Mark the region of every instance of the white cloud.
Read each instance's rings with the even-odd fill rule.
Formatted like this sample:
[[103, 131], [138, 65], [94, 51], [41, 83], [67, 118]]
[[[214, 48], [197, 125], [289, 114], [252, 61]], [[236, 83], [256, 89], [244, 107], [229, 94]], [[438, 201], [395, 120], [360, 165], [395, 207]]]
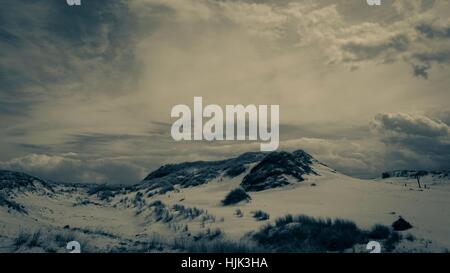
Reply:
[[382, 134], [395, 134], [430, 137], [450, 137], [450, 127], [439, 120], [434, 120], [426, 116], [420, 115], [414, 115], [402, 113], [382, 113], [377, 115], [376, 115], [371, 125], [373, 129]]
[[50, 179], [56, 181], [80, 183], [99, 183], [122, 184], [132, 184], [137, 183], [146, 175], [146, 170], [138, 166], [126, 161], [111, 159], [79, 159], [75, 153], [68, 153], [60, 155], [31, 154], [9, 160], [10, 161], [0, 162], [0, 168], [4, 169], [20, 171], [38, 176], [44, 179]]

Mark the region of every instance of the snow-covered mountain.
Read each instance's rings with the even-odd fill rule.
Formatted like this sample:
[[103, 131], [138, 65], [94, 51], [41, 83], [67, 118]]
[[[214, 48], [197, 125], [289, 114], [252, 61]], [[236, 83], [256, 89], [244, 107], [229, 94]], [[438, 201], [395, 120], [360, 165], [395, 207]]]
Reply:
[[241, 186], [248, 191], [257, 191], [289, 185], [289, 178], [293, 178], [299, 182], [304, 180], [303, 175], [316, 174], [311, 165], [318, 162], [305, 152], [301, 150], [291, 153], [286, 152], [258, 153], [245, 153], [238, 157], [226, 160], [204, 162], [206, 161], [191, 162], [176, 164], [171, 164], [163, 166], [151, 173], [136, 187], [141, 189], [146, 188], [152, 189], [163, 188], [170, 188], [177, 185], [184, 188], [201, 185], [211, 181], [221, 176], [232, 178], [240, 175], [248, 170], [250, 164], [256, 164], [244, 177], [242, 181]]
[[[442, 252], [450, 247], [450, 184], [444, 172], [438, 174], [433, 172], [420, 173], [421, 187], [417, 186], [417, 175], [412, 173], [392, 172], [372, 181], [349, 177], [330, 168], [300, 149], [294, 152], [248, 153], [228, 160], [191, 162], [166, 165], [149, 174], [142, 182], [129, 187], [116, 187], [104, 185], [74, 185], [53, 183], [21, 173], [0, 170], [0, 251], [66, 252], [65, 247], [68, 241], [77, 240], [82, 244], [82, 251], [102, 252], [195, 251], [349, 251], [365, 252], [365, 242], [376, 239], [382, 243], [384, 251], [409, 252]], [[349, 220], [320, 220], [328, 218]], [[412, 227], [405, 225], [406, 220]]]

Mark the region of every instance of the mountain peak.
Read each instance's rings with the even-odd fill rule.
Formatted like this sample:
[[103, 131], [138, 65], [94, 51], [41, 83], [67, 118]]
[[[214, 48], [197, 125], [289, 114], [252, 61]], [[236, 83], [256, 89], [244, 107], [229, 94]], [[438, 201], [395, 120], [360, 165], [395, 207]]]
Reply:
[[304, 181], [303, 175], [308, 174], [318, 174], [311, 168], [314, 158], [302, 150], [299, 150], [292, 153], [282, 151], [280, 152], [271, 152], [248, 173], [244, 178], [241, 185], [248, 191], [258, 191], [283, 186], [291, 183], [288, 179], [289, 176], [294, 178], [298, 181]]

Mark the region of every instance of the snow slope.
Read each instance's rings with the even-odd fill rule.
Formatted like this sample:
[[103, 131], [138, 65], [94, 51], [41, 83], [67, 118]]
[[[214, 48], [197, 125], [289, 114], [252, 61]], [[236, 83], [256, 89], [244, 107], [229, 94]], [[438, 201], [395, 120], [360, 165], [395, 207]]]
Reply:
[[[171, 167], [169, 172], [157, 175], [158, 185], [148, 179], [134, 187], [117, 191], [110, 198], [102, 198], [97, 194], [89, 194], [88, 188], [68, 185], [52, 185], [50, 190], [41, 191], [31, 190], [15, 191], [8, 198], [26, 208], [26, 214], [0, 205], [0, 251], [27, 251], [24, 247], [14, 247], [15, 238], [24, 231], [48, 230], [52, 232], [74, 232], [95, 246], [92, 251], [110, 251], [120, 248], [124, 251], [141, 251], [135, 247], [142, 241], [157, 237], [165, 241], [181, 237], [195, 238], [206, 231], [221, 229], [225, 238], [236, 241], [265, 225], [286, 214], [352, 219], [359, 227], [367, 229], [376, 224], [390, 225], [401, 216], [414, 226], [403, 235], [411, 233], [418, 239], [413, 242], [402, 242], [395, 251], [404, 252], [443, 252], [450, 248], [450, 184], [442, 177], [425, 177], [421, 178], [428, 187], [419, 189], [416, 180], [409, 177], [391, 177], [384, 179], [366, 180], [354, 178], [341, 174], [311, 158], [308, 166], [304, 165], [306, 159], [300, 156], [300, 162], [288, 156], [289, 160], [294, 160], [293, 165], [302, 166], [292, 177], [292, 172], [272, 164], [263, 164], [270, 169], [262, 174], [285, 182], [275, 184], [262, 190], [247, 192], [251, 197], [250, 201], [224, 207], [221, 202], [230, 191], [242, 185], [242, 181], [260, 164], [265, 156], [252, 155], [251, 160], [223, 161], [211, 171], [211, 165], [201, 165], [210, 171], [198, 186], [192, 183], [201, 171], [194, 164]], [[271, 215], [268, 220], [258, 221], [253, 217], [253, 212], [261, 210]], [[170, 190], [164, 193], [158, 190], [175, 177], [177, 181]], [[228, 169], [236, 168], [235, 164], [244, 166], [236, 177], [230, 177]], [[56, 251], [65, 251], [60, 247], [54, 246]], [[172, 251], [165, 247], [159, 251]], [[241, 210], [241, 216], [237, 215], [236, 210]], [[196, 169], [194, 176], [191, 169]], [[169, 173], [171, 178], [164, 178]], [[191, 171], [186, 171], [185, 166]]]

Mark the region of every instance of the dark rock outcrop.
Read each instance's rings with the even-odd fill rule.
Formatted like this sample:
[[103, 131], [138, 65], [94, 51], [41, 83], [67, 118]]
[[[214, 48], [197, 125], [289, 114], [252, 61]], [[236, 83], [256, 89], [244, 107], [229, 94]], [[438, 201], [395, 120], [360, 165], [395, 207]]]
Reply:
[[396, 231], [404, 231], [409, 229], [413, 227], [411, 224], [401, 217], [399, 217], [399, 219], [395, 221], [392, 225], [392, 228]]

